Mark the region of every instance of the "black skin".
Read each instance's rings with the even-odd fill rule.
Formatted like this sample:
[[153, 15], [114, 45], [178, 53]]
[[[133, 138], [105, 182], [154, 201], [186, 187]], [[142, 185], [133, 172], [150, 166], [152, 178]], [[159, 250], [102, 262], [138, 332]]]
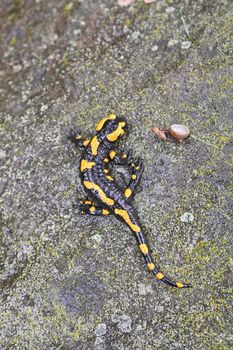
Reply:
[[[157, 268], [154, 263], [146, 243], [145, 237], [135, 210], [132, 205], [132, 199], [141, 177], [143, 170], [142, 160], [138, 158], [134, 161], [132, 155], [132, 151], [117, 153], [117, 144], [121, 136], [125, 133], [127, 124], [124, 118], [115, 116], [113, 119], [104, 118], [98, 131], [98, 122], [96, 134], [90, 139], [83, 139], [78, 132], [71, 132], [68, 137], [75, 145], [83, 149], [80, 165], [80, 172], [81, 180], [89, 199], [80, 201], [80, 209], [82, 214], [99, 215], [107, 215], [112, 214], [120, 220], [127, 224], [136, 237], [146, 263], [150, 270], [156, 277], [160, 281], [171, 286], [179, 288], [188, 288], [192, 285], [179, 282], [175, 282], [164, 276]], [[108, 164], [111, 162], [118, 165], [128, 166], [131, 173], [131, 179], [125, 191], [122, 191], [111, 177], [109, 177]], [[87, 162], [92, 165], [82, 169], [82, 164]], [[111, 135], [115, 135], [119, 129], [120, 133], [116, 138], [111, 139]], [[146, 247], [146, 251], [140, 247]]]

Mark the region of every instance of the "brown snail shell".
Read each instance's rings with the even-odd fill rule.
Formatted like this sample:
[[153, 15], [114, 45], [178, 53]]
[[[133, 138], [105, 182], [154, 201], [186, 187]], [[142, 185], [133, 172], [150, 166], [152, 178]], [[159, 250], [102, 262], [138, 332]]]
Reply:
[[152, 128], [151, 129], [151, 130], [157, 137], [163, 141], [166, 141], [167, 139], [166, 135], [163, 129], [162, 129], [158, 127], [154, 127]]
[[190, 131], [189, 128], [183, 125], [179, 124], [172, 124], [168, 130], [169, 135], [175, 139], [179, 142], [181, 143], [185, 139], [190, 135]]

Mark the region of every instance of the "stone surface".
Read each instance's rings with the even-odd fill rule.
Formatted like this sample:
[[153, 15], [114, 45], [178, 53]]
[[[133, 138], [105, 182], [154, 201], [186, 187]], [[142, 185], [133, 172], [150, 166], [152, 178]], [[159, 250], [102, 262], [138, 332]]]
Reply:
[[[0, 345], [1, 349], [54, 350], [109, 349], [118, 350], [164, 349], [227, 350], [233, 348], [232, 329], [232, 152], [233, 148], [232, 133], [232, 6], [230, 1], [156, 1], [150, 4], [137, 0], [127, 7], [120, 7], [115, 0], [78, 1], [2, 0], [0, 7], [0, 101], [1, 177], [0, 184], [1, 206], [0, 266], [1, 270]], [[175, 290], [159, 283], [148, 273], [133, 236], [125, 226], [112, 217], [96, 218], [81, 216], [74, 206], [78, 198], [85, 197], [78, 174], [80, 152], [67, 141], [66, 136], [70, 129], [79, 129], [83, 134], [90, 135], [99, 119], [111, 112], [126, 116], [130, 124], [128, 137], [121, 142], [127, 148], [133, 148], [135, 156], [143, 156], [145, 168], [142, 182], [133, 202], [146, 233], [153, 255], [163, 272], [175, 279], [192, 283], [194, 288], [187, 290]], [[191, 130], [191, 137], [180, 145], [170, 140], [164, 143], [154, 137], [150, 130], [154, 126], [165, 128], [174, 123], [186, 124]], [[184, 212], [192, 212], [196, 219], [189, 225], [179, 220]], [[113, 173], [122, 185], [129, 174], [123, 169]], [[99, 324], [106, 325], [106, 334], [95, 336]], [[184, 42], [192, 43], [188, 48], [181, 48]]]

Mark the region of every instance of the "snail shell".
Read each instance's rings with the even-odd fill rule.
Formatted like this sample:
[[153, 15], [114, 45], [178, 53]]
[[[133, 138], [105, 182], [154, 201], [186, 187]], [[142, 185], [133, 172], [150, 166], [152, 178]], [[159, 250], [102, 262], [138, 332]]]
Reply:
[[182, 142], [185, 139], [190, 135], [190, 131], [189, 128], [183, 125], [179, 124], [172, 124], [168, 130], [169, 135], [176, 139], [178, 142]]
[[151, 128], [151, 130], [157, 137], [163, 141], [166, 141], [167, 139], [165, 132], [160, 128], [158, 127], [155, 127]]

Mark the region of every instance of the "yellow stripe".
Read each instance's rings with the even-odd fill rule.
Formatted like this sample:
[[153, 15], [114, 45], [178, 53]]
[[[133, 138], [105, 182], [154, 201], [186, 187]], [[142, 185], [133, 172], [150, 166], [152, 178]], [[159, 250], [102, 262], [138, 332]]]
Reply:
[[89, 141], [88, 139], [84, 141], [83, 144], [85, 147], [89, 145], [90, 141], [90, 139]]
[[100, 198], [103, 202], [109, 205], [113, 205], [114, 204], [114, 200], [106, 196], [106, 195], [102, 189], [97, 185], [91, 182], [85, 181], [84, 180], [83, 185], [88, 189], [97, 191]]
[[155, 267], [154, 263], [148, 263], [147, 266], [148, 267], [150, 271], [154, 269]]
[[91, 150], [93, 155], [97, 155], [98, 145], [99, 147], [99, 142], [97, 136], [94, 136], [91, 141]]
[[149, 251], [147, 245], [145, 244], [140, 244], [139, 247], [142, 253], [144, 254], [148, 254]]
[[156, 274], [156, 278], [160, 280], [164, 278], [164, 275], [160, 272]]
[[111, 120], [112, 120], [116, 119], [116, 115], [114, 114], [110, 114], [109, 116], [104, 118], [100, 120], [96, 126], [96, 131], [100, 131], [103, 127], [106, 121]]
[[104, 215], [108, 215], [110, 212], [108, 210], [104, 209], [102, 211], [103, 216]]
[[95, 162], [89, 162], [84, 159], [81, 160], [80, 169], [82, 173], [85, 169], [91, 169], [95, 164]]
[[177, 282], [176, 285], [179, 289], [180, 288], [184, 287], [183, 283], [179, 282]]
[[114, 210], [115, 214], [116, 214], [122, 217], [123, 219], [134, 232], [140, 232], [140, 227], [135, 224], [133, 224], [129, 216], [129, 215], [126, 210], [120, 209], [116, 209]]
[[125, 126], [125, 122], [119, 122], [117, 129], [113, 132], [107, 135], [107, 139], [111, 142], [112, 142], [116, 141], [119, 137], [120, 136], [124, 134], [124, 132], [123, 127]]
[[110, 158], [113, 159], [115, 157], [116, 153], [116, 152], [112, 150], [109, 154]]
[[115, 180], [109, 175], [105, 177], [107, 178], [107, 179], [111, 181]]
[[132, 192], [132, 190], [128, 188], [129, 189], [126, 189], [124, 193], [125, 197], [127, 197], [127, 198], [131, 196]]

